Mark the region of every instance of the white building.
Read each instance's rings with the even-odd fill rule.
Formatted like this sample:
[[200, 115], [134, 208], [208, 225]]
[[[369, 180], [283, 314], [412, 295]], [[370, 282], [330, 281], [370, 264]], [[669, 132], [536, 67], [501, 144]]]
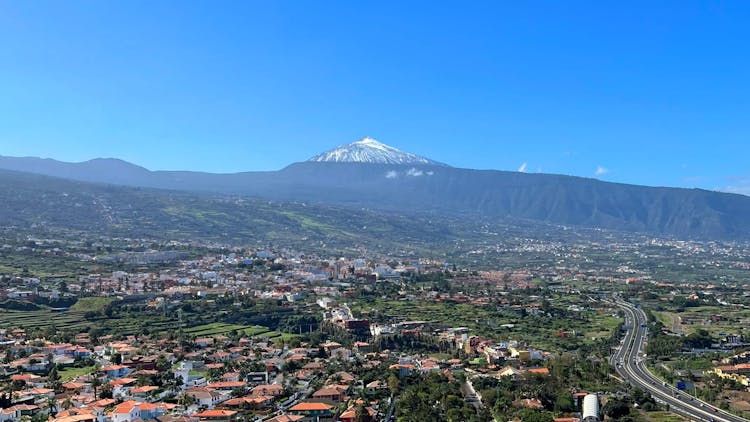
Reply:
[[583, 422], [600, 422], [599, 411], [599, 402], [597, 394], [589, 394], [584, 397], [583, 403], [583, 407], [582, 412]]

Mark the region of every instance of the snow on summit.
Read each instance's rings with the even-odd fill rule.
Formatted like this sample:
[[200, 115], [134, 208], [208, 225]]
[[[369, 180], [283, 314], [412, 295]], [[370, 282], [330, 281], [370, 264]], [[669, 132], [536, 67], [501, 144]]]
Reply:
[[372, 138], [366, 137], [362, 139], [346, 145], [337, 147], [327, 152], [315, 156], [307, 161], [320, 162], [337, 162], [358, 163], [381, 164], [417, 164], [442, 165], [442, 164], [418, 155], [402, 151], [393, 147], [384, 144]]

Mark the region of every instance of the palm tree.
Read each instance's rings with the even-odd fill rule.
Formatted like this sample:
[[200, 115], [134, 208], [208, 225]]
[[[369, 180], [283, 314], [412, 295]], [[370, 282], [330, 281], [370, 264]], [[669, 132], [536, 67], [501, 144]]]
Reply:
[[46, 402], [46, 406], [45, 406], [47, 410], [49, 415], [53, 416], [57, 414], [57, 402], [55, 398], [53, 397], [49, 397]]
[[188, 407], [194, 404], [195, 404], [195, 398], [191, 395], [184, 393], [179, 397], [178, 404], [180, 404], [187, 408]]
[[97, 392], [98, 387], [102, 385], [101, 382], [101, 381], [98, 377], [94, 377], [91, 383], [91, 385], [94, 391], [94, 400], [96, 400], [98, 399], [97, 395], [98, 391]]

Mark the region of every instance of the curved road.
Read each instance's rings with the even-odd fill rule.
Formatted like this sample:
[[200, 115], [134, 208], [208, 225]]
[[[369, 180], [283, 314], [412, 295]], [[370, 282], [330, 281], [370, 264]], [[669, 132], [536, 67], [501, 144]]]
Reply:
[[646, 321], [647, 321], [645, 312], [629, 303], [620, 300], [615, 303], [625, 311], [625, 325], [629, 328], [621, 345], [617, 351], [612, 357], [611, 361], [620, 376], [629, 383], [651, 393], [654, 398], [669, 405], [671, 411], [695, 421], [720, 422], [749, 422], [748, 420], [718, 409], [711, 405], [695, 398], [664, 383], [653, 375], [646, 367], [644, 361], [645, 354], [643, 350], [647, 334]]

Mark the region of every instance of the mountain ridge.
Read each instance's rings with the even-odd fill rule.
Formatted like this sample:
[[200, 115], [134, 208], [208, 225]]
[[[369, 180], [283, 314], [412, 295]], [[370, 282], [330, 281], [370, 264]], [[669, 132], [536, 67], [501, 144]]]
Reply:
[[401, 163], [397, 164], [327, 161], [309, 161], [293, 163], [278, 171], [219, 174], [182, 171], [153, 171], [121, 161], [90, 161], [77, 164], [26, 158], [15, 161], [12, 157], [0, 157], [0, 168], [88, 182], [193, 192], [226, 194], [285, 201], [301, 201], [398, 212], [424, 211], [464, 218], [475, 218], [493, 222], [505, 219], [525, 219], [552, 224], [668, 235], [684, 238], [750, 240], [750, 196], [697, 189], [654, 187], [616, 183], [575, 176], [457, 168], [437, 163]]

